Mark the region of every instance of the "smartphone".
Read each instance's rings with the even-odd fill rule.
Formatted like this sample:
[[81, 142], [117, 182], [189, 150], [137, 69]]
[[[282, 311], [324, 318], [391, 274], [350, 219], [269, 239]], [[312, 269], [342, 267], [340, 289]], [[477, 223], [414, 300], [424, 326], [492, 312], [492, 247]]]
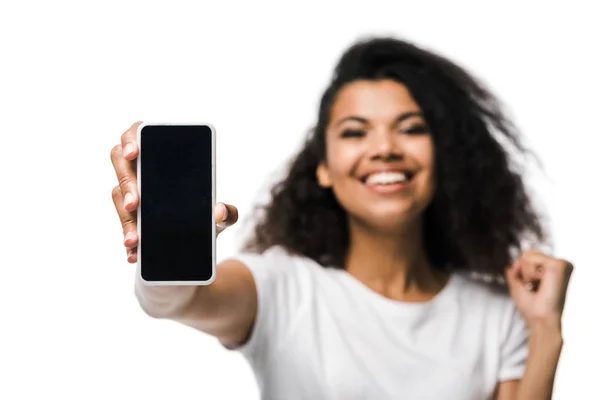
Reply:
[[140, 201], [137, 214], [138, 242], [138, 253], [137, 270], [143, 282], [148, 285], [172, 286], [179, 285], [206, 285], [212, 283], [215, 277], [215, 240], [216, 234], [214, 210], [215, 206], [215, 129], [211, 124], [143, 123], [138, 127], [137, 136], [139, 152], [137, 160], [137, 176]]

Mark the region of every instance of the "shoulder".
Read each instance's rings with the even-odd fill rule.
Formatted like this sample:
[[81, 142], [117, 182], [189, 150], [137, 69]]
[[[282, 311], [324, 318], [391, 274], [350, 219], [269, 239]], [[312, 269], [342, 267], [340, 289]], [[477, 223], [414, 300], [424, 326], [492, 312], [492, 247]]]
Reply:
[[498, 334], [501, 341], [505, 340], [510, 336], [514, 336], [516, 341], [521, 341], [528, 336], [525, 322], [519, 312], [505, 284], [491, 281], [480, 275], [461, 272], [462, 273], [455, 273], [454, 280], [455, 278], [456, 295], [461, 308], [465, 310], [475, 318], [480, 318], [485, 321], [490, 330]]
[[240, 252], [228, 259], [239, 262], [245, 265], [252, 273], [261, 274], [266, 274], [270, 277], [275, 279], [282, 278], [289, 276], [308, 274], [317, 272], [323, 268], [313, 260], [303, 255], [297, 254], [281, 246], [273, 246], [262, 252]]
[[484, 276], [475, 274], [460, 274], [459, 280], [460, 282], [460, 304], [479, 320], [485, 321], [485, 327], [478, 332], [479, 337], [483, 337], [490, 345], [487, 349], [497, 365], [495, 378], [497, 382], [521, 379], [524, 373], [528, 352], [528, 342], [529, 332], [526, 323], [509, 293], [508, 289], [505, 284], [491, 281]]
[[453, 277], [456, 288], [457, 297], [459, 301], [470, 309], [479, 309], [484, 312], [501, 317], [506, 317], [514, 312], [515, 306], [512, 298], [509, 293], [508, 289], [504, 283], [493, 280], [479, 274], [466, 272], [455, 272]]
[[251, 272], [255, 285], [257, 300], [257, 311], [254, 323], [248, 339], [244, 345], [235, 348], [240, 351], [257, 365], [263, 365], [277, 347], [284, 342], [294, 328], [309, 309], [315, 287], [315, 278], [323, 268], [310, 258], [295, 254], [280, 246], [274, 246], [260, 253], [250, 252], [240, 252], [227, 260], [241, 263]]
[[281, 246], [274, 246], [260, 253], [248, 252], [241, 252], [228, 259], [242, 263], [251, 273], [254, 279], [259, 296], [272, 299], [277, 298], [287, 298], [294, 301], [299, 301], [301, 297], [305, 297], [314, 288], [314, 282], [320, 278], [324, 273], [325, 268], [320, 265], [315, 261], [303, 255], [296, 254]]
[[509, 292], [505, 283], [484, 275], [466, 271], [457, 271], [452, 274], [463, 296], [473, 296], [491, 301], [505, 301], [510, 298]]

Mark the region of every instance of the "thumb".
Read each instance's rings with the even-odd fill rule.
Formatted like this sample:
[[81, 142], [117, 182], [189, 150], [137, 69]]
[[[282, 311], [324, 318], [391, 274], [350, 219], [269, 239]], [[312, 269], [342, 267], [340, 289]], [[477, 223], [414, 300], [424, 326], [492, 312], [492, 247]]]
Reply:
[[238, 211], [236, 207], [222, 203], [218, 203], [215, 207], [215, 221], [217, 228], [217, 233], [221, 232], [228, 227], [232, 226], [237, 222], [238, 216]]
[[505, 273], [509, 289], [511, 293], [513, 293], [523, 287], [523, 285], [519, 277], [521, 266], [518, 261], [505, 269]]

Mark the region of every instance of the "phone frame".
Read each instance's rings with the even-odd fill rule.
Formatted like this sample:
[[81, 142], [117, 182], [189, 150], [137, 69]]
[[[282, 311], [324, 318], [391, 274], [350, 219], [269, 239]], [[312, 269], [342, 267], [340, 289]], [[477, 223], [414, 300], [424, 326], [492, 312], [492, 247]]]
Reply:
[[[211, 123], [196, 122], [171, 122], [167, 123], [161, 122], [144, 122], [137, 127], [137, 144], [139, 151], [137, 159], [137, 179], [139, 203], [137, 209], [137, 225], [138, 241], [137, 252], [138, 256], [137, 261], [137, 274], [140, 280], [147, 286], [202, 286], [211, 284], [215, 280], [216, 272], [216, 226], [215, 221], [216, 189], [215, 179], [216, 175], [216, 141], [215, 128]], [[142, 144], [142, 132], [143, 128], [149, 126], [205, 126], [209, 128], [211, 133], [211, 190], [212, 194], [211, 198], [212, 208], [211, 206], [212, 234], [212, 244], [211, 279], [204, 281], [148, 281], [143, 278], [142, 273], [142, 268], [141, 255], [143, 239], [141, 233], [142, 214], [141, 209], [142, 202], [141, 177], [141, 157], [143, 157]]]

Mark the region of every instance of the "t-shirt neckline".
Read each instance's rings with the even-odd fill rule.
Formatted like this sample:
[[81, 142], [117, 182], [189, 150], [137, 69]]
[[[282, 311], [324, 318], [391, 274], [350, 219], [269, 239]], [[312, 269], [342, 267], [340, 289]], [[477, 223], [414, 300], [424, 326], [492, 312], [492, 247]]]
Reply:
[[345, 270], [341, 269], [336, 269], [336, 271], [341, 277], [346, 282], [360, 292], [379, 307], [384, 309], [388, 312], [395, 314], [411, 315], [416, 314], [420, 314], [440, 304], [444, 304], [446, 299], [451, 296], [457, 283], [458, 277], [456, 273], [452, 272], [443, 288], [431, 299], [423, 302], [412, 302], [396, 300], [386, 297], [369, 287], [357, 278]]

